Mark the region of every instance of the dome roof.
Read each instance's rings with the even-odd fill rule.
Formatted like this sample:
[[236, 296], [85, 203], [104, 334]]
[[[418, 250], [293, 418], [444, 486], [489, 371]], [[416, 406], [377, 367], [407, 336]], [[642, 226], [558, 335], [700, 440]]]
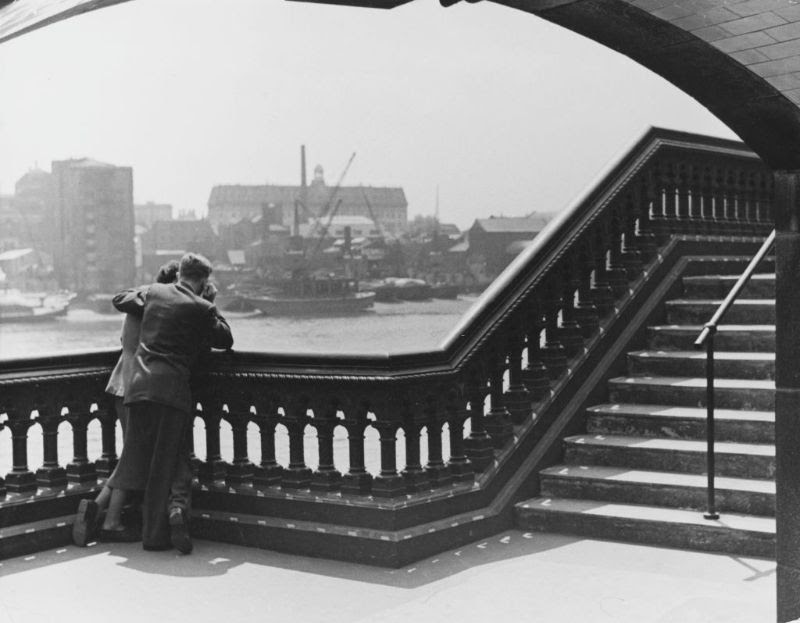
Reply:
[[26, 190], [39, 189], [50, 185], [52, 177], [50, 173], [38, 168], [32, 168], [23, 175], [15, 184], [15, 190], [16, 194], [23, 194]]

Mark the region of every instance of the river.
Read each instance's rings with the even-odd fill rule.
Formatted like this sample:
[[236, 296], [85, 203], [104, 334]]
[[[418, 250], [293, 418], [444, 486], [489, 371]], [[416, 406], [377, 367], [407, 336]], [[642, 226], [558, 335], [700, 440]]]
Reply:
[[[373, 310], [354, 316], [328, 318], [312, 317], [278, 318], [258, 314], [226, 313], [235, 340], [234, 347], [242, 350], [299, 353], [372, 354], [434, 349], [476, 300], [476, 296], [462, 296], [454, 300], [435, 300], [416, 302], [376, 303]], [[66, 316], [48, 322], [0, 324], [0, 360], [21, 357], [118, 346], [122, 314], [100, 314], [84, 309], [71, 309]], [[42, 437], [40, 427], [33, 426], [29, 436], [29, 464], [33, 470], [42, 463]], [[10, 431], [4, 428], [0, 433], [0, 476], [11, 470], [11, 446]], [[72, 452], [69, 423], [61, 424], [59, 439], [59, 463], [64, 466], [71, 459]], [[335, 460], [338, 469], [347, 471], [347, 444], [343, 429], [338, 427], [335, 444]], [[367, 432], [367, 464], [371, 472], [378, 469], [377, 432], [370, 428]], [[100, 428], [94, 420], [89, 429], [89, 455], [93, 460], [100, 455]], [[288, 440], [282, 426], [275, 435], [278, 461], [285, 465], [288, 459]], [[307, 464], [314, 468], [318, 462], [315, 435], [309, 426], [306, 437]], [[259, 439], [255, 424], [247, 431], [251, 460], [259, 462]], [[229, 426], [223, 422], [221, 442], [223, 459], [232, 460], [232, 444]], [[194, 435], [197, 456], [203, 457], [206, 450], [202, 425], [197, 420]], [[398, 443], [398, 462], [404, 460], [403, 443]], [[122, 446], [118, 430], [118, 449]], [[423, 457], [425, 449], [425, 440], [423, 435]], [[447, 441], [445, 437], [445, 452], [447, 456]]]

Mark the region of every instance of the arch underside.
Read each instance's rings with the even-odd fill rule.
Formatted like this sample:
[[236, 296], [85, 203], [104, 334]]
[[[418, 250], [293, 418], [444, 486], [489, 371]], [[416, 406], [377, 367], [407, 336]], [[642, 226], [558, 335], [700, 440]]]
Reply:
[[[728, 126], [774, 170], [800, 170], [800, 112], [798, 106], [766, 80], [747, 68], [728, 54], [690, 33], [622, 0], [579, 0], [572, 2], [560, 2], [533, 0], [492, 0], [497, 3], [531, 13], [584, 36], [625, 55], [667, 80], [698, 101]], [[680, 0], [672, 5], [683, 4]]]
[[[653, 14], [624, 0], [491, 0], [496, 3], [530, 13], [584, 36], [625, 55], [669, 81], [703, 105], [728, 126], [774, 170], [800, 170], [800, 111], [794, 101], [768, 81], [724, 51], [676, 24]], [[0, 42], [56, 21], [128, 0], [62, 0], [56, 3], [39, 0], [17, 0], [8, 4], [0, 4]], [[308, 0], [314, 2], [392, 8], [409, 0]], [[686, 5], [686, 11], [697, 10], [698, 0], [679, 0], [660, 4], [675, 13]], [[791, 72], [795, 62], [800, 66], [800, 44], [796, 59], [792, 57], [781, 59], [789, 68], [785, 77], [800, 83], [800, 72]], [[632, 0], [641, 5], [659, 6], [659, 0]], [[713, 6], [715, 0], [706, 0], [704, 7]], [[707, 11], [697, 15], [704, 18], [712, 13]], [[769, 38], [768, 34], [757, 32], [760, 36]]]

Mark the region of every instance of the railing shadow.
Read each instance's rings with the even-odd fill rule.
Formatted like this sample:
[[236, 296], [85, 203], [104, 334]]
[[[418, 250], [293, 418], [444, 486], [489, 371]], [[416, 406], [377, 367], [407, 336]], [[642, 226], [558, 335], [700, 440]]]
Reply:
[[545, 533], [534, 533], [511, 530], [463, 547], [447, 551], [400, 568], [394, 569], [294, 555], [203, 540], [194, 540], [194, 552], [186, 557], [174, 551], [152, 552], [142, 550], [140, 543], [97, 543], [87, 548], [65, 547], [0, 562], [0, 579], [14, 574], [28, 572], [42, 567], [102, 556], [110, 556], [119, 559], [115, 564], [137, 572], [175, 578], [197, 578], [219, 576], [245, 564], [280, 569], [299, 573], [403, 589], [413, 589], [454, 576], [480, 566], [537, 554], [578, 542], [582, 538]]

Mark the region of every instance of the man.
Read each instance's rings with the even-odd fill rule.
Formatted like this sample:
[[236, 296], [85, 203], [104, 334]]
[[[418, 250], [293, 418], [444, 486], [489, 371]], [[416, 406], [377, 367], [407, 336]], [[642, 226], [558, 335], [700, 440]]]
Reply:
[[234, 344], [229, 326], [213, 304], [201, 296], [207, 292], [211, 266], [207, 258], [188, 252], [180, 261], [178, 282], [174, 284], [154, 284], [147, 287], [123, 291], [114, 297], [113, 304], [120, 311], [142, 317], [140, 343], [136, 352], [124, 402], [129, 409], [128, 430], [118, 466], [108, 483], [111, 488], [144, 491], [142, 507], [142, 538], [144, 550], [169, 549], [172, 545], [184, 554], [191, 551], [184, 496], [178, 496], [170, 505], [170, 490], [179, 467], [179, 454], [191, 424], [190, 370], [205, 347], [228, 349]]
[[[73, 542], [79, 546], [85, 546], [94, 537], [98, 527], [99, 531], [98, 536], [101, 541], [130, 541], [139, 540], [139, 535], [122, 524], [122, 511], [127, 499], [127, 491], [123, 489], [112, 489], [106, 484], [94, 500], [81, 500], [76, 518], [73, 524]], [[114, 407], [122, 428], [123, 444], [125, 439], [128, 417], [128, 410], [124, 405], [124, 398], [128, 381], [131, 376], [131, 369], [140, 340], [141, 317], [126, 313], [121, 334], [122, 353], [111, 375], [105, 391], [114, 397]], [[177, 280], [179, 265], [178, 260], [172, 260], [161, 267], [156, 278], [156, 283], [171, 284]], [[101, 526], [98, 525], [99, 513], [107, 509]]]

